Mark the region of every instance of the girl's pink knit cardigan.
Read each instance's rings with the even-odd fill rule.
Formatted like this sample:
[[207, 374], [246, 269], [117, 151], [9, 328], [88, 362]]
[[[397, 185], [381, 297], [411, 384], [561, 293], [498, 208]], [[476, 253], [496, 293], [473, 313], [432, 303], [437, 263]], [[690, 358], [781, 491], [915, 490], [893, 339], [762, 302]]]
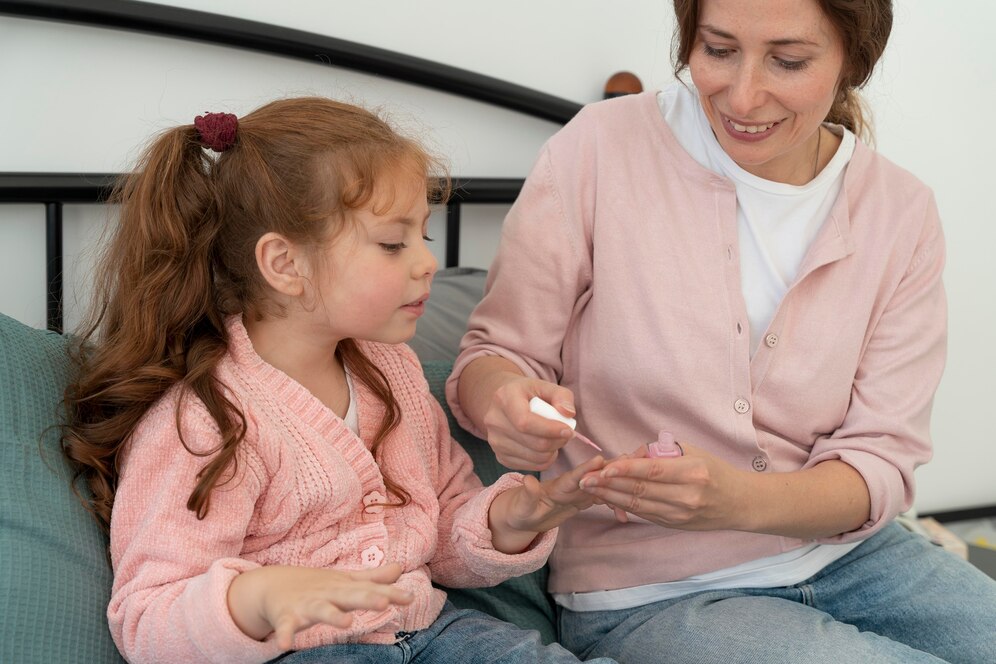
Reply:
[[[414, 353], [406, 347], [364, 343], [361, 348], [386, 376], [401, 408], [402, 422], [383, 444], [377, 462], [367, 449], [384, 411], [372, 393], [356, 380], [360, 437], [296, 381], [263, 361], [255, 352], [238, 316], [229, 322], [231, 349], [218, 368], [218, 377], [245, 414], [248, 427], [231, 479], [212, 493], [209, 512], [202, 521], [185, 507], [198, 471], [210, 458], [185, 451], [176, 430], [176, 410], [180, 407], [184, 442], [197, 453], [207, 453], [219, 443], [218, 430], [201, 402], [174, 389], [149, 411], [132, 437], [124, 457], [111, 523], [111, 554], [115, 576], [108, 617], [116, 645], [130, 662], [161, 661], [263, 662], [280, 654], [272, 638], [260, 643], [244, 635], [232, 621], [226, 603], [228, 585], [238, 573], [264, 565], [292, 565], [356, 570], [396, 560], [405, 568], [398, 585], [415, 593], [410, 606], [357, 612], [348, 630], [318, 625], [296, 635], [296, 649], [338, 642], [391, 643], [396, 632], [423, 629], [438, 616], [446, 595], [431, 585], [432, 580], [454, 587], [487, 586], [541, 567], [553, 547], [556, 530], [540, 536], [528, 552], [512, 556], [495, 551], [487, 525], [490, 502], [501, 492], [521, 483], [521, 474], [508, 474], [486, 489], [474, 474], [469, 456], [450, 437], [444, 413], [430, 393]], [[386, 494], [381, 467], [411, 494], [411, 503], [403, 508], [383, 507]]]

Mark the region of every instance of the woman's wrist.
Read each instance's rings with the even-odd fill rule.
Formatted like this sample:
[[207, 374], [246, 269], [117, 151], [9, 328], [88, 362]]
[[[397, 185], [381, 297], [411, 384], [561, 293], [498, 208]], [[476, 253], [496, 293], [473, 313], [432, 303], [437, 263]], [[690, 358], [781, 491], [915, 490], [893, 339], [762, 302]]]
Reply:
[[470, 362], [462, 371], [458, 380], [457, 391], [461, 409], [479, 430], [484, 431], [484, 417], [491, 405], [495, 392], [504, 385], [523, 376], [516, 365], [503, 357], [489, 355], [479, 357]]
[[870, 510], [870, 499], [865, 481], [853, 467], [839, 460], [829, 460], [807, 469], [781, 473], [748, 473], [744, 503], [743, 530], [760, 533], [807, 539], [829, 537], [856, 530], [868, 521]]

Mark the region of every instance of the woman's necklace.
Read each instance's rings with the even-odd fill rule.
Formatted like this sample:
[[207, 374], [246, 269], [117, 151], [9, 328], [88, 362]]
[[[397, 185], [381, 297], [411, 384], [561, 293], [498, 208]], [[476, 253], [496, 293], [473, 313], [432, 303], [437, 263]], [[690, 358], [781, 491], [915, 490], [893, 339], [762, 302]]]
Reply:
[[818, 137], [816, 153], [814, 164], [812, 179], [815, 179], [818, 173], [819, 164], [820, 158], [820, 153], [822, 134], [822, 127], [818, 127]]

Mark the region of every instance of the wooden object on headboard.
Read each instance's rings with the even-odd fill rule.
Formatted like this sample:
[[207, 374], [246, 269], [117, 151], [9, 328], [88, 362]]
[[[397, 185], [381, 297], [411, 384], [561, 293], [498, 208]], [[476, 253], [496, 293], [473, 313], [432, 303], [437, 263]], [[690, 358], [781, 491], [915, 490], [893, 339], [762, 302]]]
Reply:
[[627, 71], [620, 71], [609, 77], [604, 87], [603, 98], [608, 99], [629, 94], [635, 94], [643, 91], [642, 83], [636, 75]]

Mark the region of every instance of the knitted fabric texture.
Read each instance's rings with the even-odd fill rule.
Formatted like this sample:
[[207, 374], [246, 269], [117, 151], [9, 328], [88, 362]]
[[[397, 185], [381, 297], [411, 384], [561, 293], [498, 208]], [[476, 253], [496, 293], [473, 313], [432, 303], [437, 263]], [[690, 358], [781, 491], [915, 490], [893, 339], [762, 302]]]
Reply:
[[[168, 393], [143, 419], [126, 452], [111, 527], [111, 549], [116, 578], [108, 613], [113, 639], [129, 660], [264, 662], [280, 654], [272, 638], [260, 643], [244, 635], [229, 617], [226, 600], [228, 584], [238, 573], [261, 566], [278, 564], [360, 570], [395, 560], [406, 570], [397, 584], [416, 595], [412, 604], [380, 611], [358, 611], [348, 629], [319, 625], [297, 634], [296, 649], [341, 642], [393, 643], [397, 631], [414, 631], [428, 626], [440, 612], [446, 595], [431, 585], [432, 579], [451, 587], [486, 586], [540, 568], [551, 551], [557, 532], [544, 533], [524, 554], [507, 555], [494, 550], [487, 525], [489, 505], [496, 495], [521, 483], [521, 474], [507, 474], [490, 487], [483, 488], [465, 451], [451, 439], [443, 412], [429, 391], [415, 355], [407, 347], [362, 343], [363, 350], [387, 377], [401, 409], [402, 423], [384, 442], [375, 461], [368, 448], [384, 409], [363, 383], [355, 382], [360, 437], [302, 386], [258, 357], [238, 317], [229, 320], [231, 348], [217, 375], [244, 412], [249, 426], [232, 480], [213, 491], [209, 514], [200, 522], [185, 506], [197, 472], [207, 460], [184, 450], [176, 432], [177, 392]], [[196, 453], [211, 450], [218, 442], [218, 431], [201, 403], [189, 395], [182, 400], [183, 438]], [[411, 494], [411, 504], [401, 508], [383, 507], [387, 494], [380, 467]]]

